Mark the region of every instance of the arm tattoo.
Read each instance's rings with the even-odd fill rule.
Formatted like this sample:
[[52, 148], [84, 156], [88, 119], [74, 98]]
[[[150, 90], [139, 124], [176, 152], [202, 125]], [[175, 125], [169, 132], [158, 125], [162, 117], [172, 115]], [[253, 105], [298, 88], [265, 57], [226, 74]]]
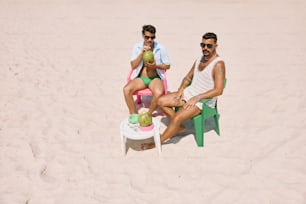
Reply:
[[219, 66], [218, 71], [218, 72], [222, 74], [226, 71], [225, 70], [223, 66]]

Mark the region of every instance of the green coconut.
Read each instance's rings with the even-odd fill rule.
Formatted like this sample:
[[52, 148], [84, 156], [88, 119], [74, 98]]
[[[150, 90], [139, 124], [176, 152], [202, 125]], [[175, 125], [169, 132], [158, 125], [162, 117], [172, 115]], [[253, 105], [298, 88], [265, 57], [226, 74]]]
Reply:
[[152, 123], [152, 118], [151, 114], [147, 113], [149, 112], [145, 112], [138, 115], [138, 121], [140, 126], [146, 127], [151, 125]]
[[150, 51], [145, 51], [143, 54], [143, 61], [146, 63], [150, 63], [154, 62], [154, 56], [153, 52], [149, 50]]

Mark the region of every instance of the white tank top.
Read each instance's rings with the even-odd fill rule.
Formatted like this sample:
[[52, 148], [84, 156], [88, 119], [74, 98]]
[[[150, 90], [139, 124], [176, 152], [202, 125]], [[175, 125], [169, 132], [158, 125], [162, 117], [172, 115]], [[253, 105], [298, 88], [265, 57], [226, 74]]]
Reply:
[[[198, 69], [202, 56], [197, 59], [195, 66], [194, 73], [192, 81], [192, 84], [184, 89], [184, 100], [188, 100], [194, 96], [208, 91], [214, 88], [214, 83], [213, 76], [212, 72], [214, 67], [217, 62], [222, 61], [222, 57], [217, 57], [211, 62], [207, 66], [204, 70], [200, 71]], [[213, 97], [213, 99], [207, 102], [207, 105], [213, 108], [215, 107], [215, 102], [216, 104], [217, 97]], [[196, 105], [201, 109], [202, 109], [202, 103], [198, 102]]]

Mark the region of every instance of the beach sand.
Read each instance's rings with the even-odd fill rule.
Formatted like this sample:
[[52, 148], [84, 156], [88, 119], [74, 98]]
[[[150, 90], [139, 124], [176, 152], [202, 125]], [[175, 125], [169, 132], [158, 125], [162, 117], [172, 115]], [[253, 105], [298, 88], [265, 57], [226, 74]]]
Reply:
[[[262, 1], [224, 0], [208, 1], [192, 0], [188, 1], [176, 0], [147, 2], [138, 0], [125, 1], [95, 0], [41, 0], [1, 0], [0, 5], [0, 204], [125, 204], [129, 203], [150, 204], [203, 204], [306, 204], [306, 94], [305, 90], [306, 62], [306, 1], [300, 0]], [[215, 32], [218, 36], [218, 52], [226, 64], [227, 87], [218, 101], [221, 136], [212, 131], [205, 132], [205, 147], [199, 148], [195, 143], [192, 123], [186, 120], [187, 132], [174, 138], [162, 146], [162, 154], [158, 155], [156, 149], [140, 151], [138, 141], [129, 141], [127, 155], [122, 154], [119, 128], [120, 122], [129, 115], [123, 97], [122, 88], [126, 82], [132, 46], [141, 39], [141, 27], [145, 24], [154, 24], [157, 29], [157, 40], [166, 47], [171, 59], [171, 69], [167, 72], [170, 91], [176, 90], [182, 78], [201, 53], [199, 43], [204, 32]], [[162, 115], [158, 115], [157, 119], [164, 120]], [[162, 123], [162, 132], [166, 124]]]

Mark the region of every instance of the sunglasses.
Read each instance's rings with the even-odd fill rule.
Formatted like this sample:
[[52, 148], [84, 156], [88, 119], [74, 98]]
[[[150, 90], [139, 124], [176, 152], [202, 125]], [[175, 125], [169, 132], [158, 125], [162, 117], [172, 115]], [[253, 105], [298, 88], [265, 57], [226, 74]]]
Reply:
[[150, 39], [154, 40], [155, 38], [155, 36], [146, 36], [145, 34], [144, 38], [147, 40]]
[[213, 44], [210, 44], [200, 43], [200, 46], [203, 48], [205, 48], [205, 46], [209, 49], [211, 49], [213, 46]]

